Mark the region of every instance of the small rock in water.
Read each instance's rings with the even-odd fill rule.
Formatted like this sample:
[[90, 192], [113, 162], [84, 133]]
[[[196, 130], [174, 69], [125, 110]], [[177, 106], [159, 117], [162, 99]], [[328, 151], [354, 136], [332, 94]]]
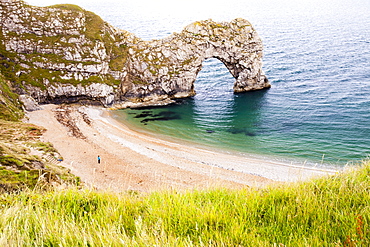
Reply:
[[257, 135], [257, 134], [253, 132], [246, 132], [245, 135], [248, 136], [252, 136], [250, 137], [255, 136]]
[[152, 116], [154, 116], [150, 113], [142, 113], [137, 115], [133, 118], [144, 118]]

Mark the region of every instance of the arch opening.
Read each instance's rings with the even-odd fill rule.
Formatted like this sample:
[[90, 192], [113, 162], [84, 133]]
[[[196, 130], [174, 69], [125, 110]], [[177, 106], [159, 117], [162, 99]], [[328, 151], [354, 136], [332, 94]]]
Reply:
[[235, 79], [223, 63], [218, 58], [210, 58], [203, 61], [203, 65], [201, 70], [197, 75], [196, 81], [194, 83], [194, 88], [196, 93], [192, 100], [193, 106], [193, 119], [196, 124], [205, 128], [211, 131], [222, 126], [228, 126], [232, 115], [233, 115], [234, 96], [233, 86]]
[[235, 82], [235, 79], [231, 73], [222, 61], [215, 57], [211, 57], [203, 61], [201, 69], [198, 73], [195, 82], [193, 83], [193, 87], [196, 93], [195, 97], [201, 99], [205, 97], [213, 97], [220, 94], [228, 94], [233, 95], [233, 86]]

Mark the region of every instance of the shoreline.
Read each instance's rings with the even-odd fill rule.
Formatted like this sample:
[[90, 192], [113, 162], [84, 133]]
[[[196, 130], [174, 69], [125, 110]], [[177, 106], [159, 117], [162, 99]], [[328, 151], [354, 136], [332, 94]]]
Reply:
[[[128, 128], [127, 126], [114, 119], [108, 109], [90, 106], [67, 106], [65, 110], [60, 106], [52, 105], [42, 105], [42, 110], [27, 113], [29, 122], [43, 127], [47, 129], [43, 136], [43, 141], [51, 142], [64, 158], [60, 165], [67, 167], [87, 185], [97, 189], [107, 189], [117, 191], [137, 190], [142, 191], [151, 191], [163, 189], [200, 189], [214, 187], [236, 188], [251, 187], [261, 187], [278, 182], [290, 182], [306, 180], [314, 177], [335, 174], [336, 170], [328, 170], [282, 163], [259, 158], [243, 157], [225, 153], [220, 153], [152, 137]], [[78, 136], [54, 117], [56, 112], [64, 114], [62, 118], [80, 132]], [[96, 159], [99, 154], [102, 159], [102, 164], [98, 164]]]
[[[156, 136], [156, 135], [149, 132], [143, 132], [134, 128], [131, 128], [124, 123], [115, 119], [112, 115], [109, 110], [102, 108], [104, 109], [99, 109], [102, 111], [101, 115], [105, 115], [104, 120], [108, 122], [113, 125], [118, 126], [131, 132], [135, 132], [139, 135], [145, 136], [160, 143], [165, 143], [168, 145], [174, 145], [187, 150], [189, 149], [194, 150], [212, 155], [218, 155], [224, 157], [232, 157], [236, 158], [240, 161], [244, 159], [246, 161], [241, 163], [255, 163], [273, 165], [308, 171], [312, 171], [314, 173], [322, 173], [333, 174], [341, 169], [333, 169], [322, 166], [323, 167], [317, 167], [301, 165], [296, 162], [295, 164], [292, 162], [286, 162], [275, 160], [269, 158], [264, 156], [260, 156], [256, 154], [252, 155], [248, 154], [244, 155], [239, 154], [236, 151], [230, 150], [223, 152], [218, 148], [214, 148], [209, 146], [205, 147], [200, 147], [202, 144], [196, 143], [194, 148], [191, 141], [176, 139], [178, 138], [166, 138], [165, 136], [161, 135]], [[240, 168], [238, 172], [250, 173], [249, 174], [268, 178], [275, 181], [286, 182], [292, 182], [296, 181], [301, 180], [301, 178], [292, 176], [283, 177], [279, 176], [279, 177], [268, 174], [264, 174], [262, 171], [260, 175], [258, 172], [253, 174], [249, 172], [251, 167], [246, 166]], [[222, 168], [231, 170], [235, 170], [233, 166], [228, 167], [220, 167]], [[303, 175], [303, 179], [310, 174]], [[207, 164], [213, 166], [218, 166], [215, 164]]]
[[[166, 142], [180, 145], [181, 146], [190, 146], [195, 149], [199, 149], [204, 151], [208, 151], [216, 154], [220, 154], [234, 156], [247, 159], [261, 161], [266, 161], [269, 163], [277, 164], [283, 166], [287, 166], [296, 168], [300, 169], [311, 170], [326, 171], [330, 173], [335, 173], [345, 168], [345, 166], [337, 166], [327, 163], [320, 163], [312, 161], [293, 159], [284, 158], [276, 156], [271, 156], [260, 153], [250, 153], [239, 151], [241, 150], [230, 149], [203, 144], [200, 142], [195, 142], [177, 137], [168, 136], [164, 134], [157, 134], [147, 130], [141, 129], [128, 121], [124, 120], [117, 120], [114, 113], [110, 112], [118, 109], [108, 109], [104, 108], [100, 110], [105, 113], [102, 114], [107, 114], [106, 117], [112, 120], [112, 124], [118, 125], [118, 126], [122, 125], [122, 127], [146, 136]], [[277, 179], [280, 181], [288, 181], [283, 179]], [[115, 115], [118, 117], [120, 115]]]

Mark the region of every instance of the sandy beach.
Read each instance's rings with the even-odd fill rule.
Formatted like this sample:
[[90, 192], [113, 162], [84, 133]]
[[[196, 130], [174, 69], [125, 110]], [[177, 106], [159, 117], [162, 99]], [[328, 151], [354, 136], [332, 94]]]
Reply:
[[[28, 122], [44, 127], [47, 131], [43, 135], [43, 141], [51, 142], [60, 153], [64, 160], [60, 165], [69, 168], [72, 173], [80, 177], [83, 182], [91, 188], [118, 191], [134, 190], [147, 192], [164, 189], [202, 189], [215, 187], [236, 188], [241, 188], [249, 186], [262, 187], [272, 183], [305, 180], [313, 177], [333, 174], [337, 171], [317, 169], [300, 165], [286, 164], [260, 158], [250, 158], [207, 150], [159, 139], [134, 131], [111, 117], [108, 109], [90, 106], [67, 106], [43, 105], [41, 110], [27, 113]], [[101, 158], [101, 163], [96, 162], [98, 154]]]

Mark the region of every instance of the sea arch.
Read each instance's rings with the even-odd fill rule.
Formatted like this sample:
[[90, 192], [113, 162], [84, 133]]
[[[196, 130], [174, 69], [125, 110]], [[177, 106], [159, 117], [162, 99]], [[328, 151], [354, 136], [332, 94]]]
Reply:
[[175, 33], [165, 39], [146, 42], [142, 41], [127, 49], [130, 56], [127, 63], [128, 72], [122, 84], [123, 94], [127, 97], [147, 98], [151, 99], [188, 97], [195, 94], [194, 83], [204, 61], [210, 58], [216, 58], [223, 63], [235, 79], [233, 88], [234, 92], [243, 92], [271, 87], [262, 69], [263, 46], [260, 37], [250, 23], [243, 19], [239, 18], [228, 22], [215, 22], [210, 20], [195, 22], [185, 27], [181, 33]]

